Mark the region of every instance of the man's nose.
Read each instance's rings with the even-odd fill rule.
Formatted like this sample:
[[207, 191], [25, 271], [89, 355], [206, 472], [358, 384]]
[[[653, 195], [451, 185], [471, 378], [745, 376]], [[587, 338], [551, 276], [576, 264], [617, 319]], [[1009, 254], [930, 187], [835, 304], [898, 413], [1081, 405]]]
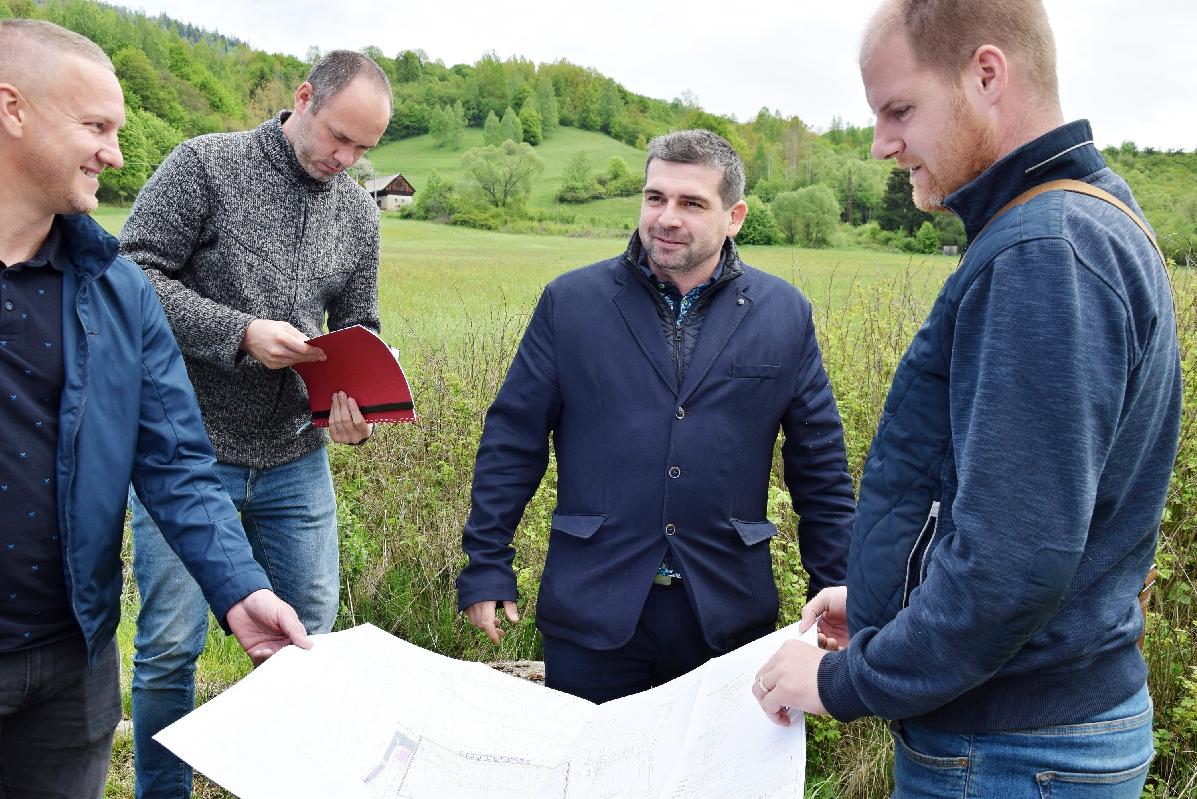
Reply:
[[902, 148], [901, 140], [890, 131], [888, 126], [878, 122], [875, 127], [874, 139], [871, 149], [872, 156], [878, 160], [883, 160], [895, 158], [900, 154]]
[[99, 161], [108, 168], [117, 169], [121, 169], [124, 163], [117, 136], [115, 132], [111, 136], [110, 140], [106, 142], [104, 147], [97, 154]]

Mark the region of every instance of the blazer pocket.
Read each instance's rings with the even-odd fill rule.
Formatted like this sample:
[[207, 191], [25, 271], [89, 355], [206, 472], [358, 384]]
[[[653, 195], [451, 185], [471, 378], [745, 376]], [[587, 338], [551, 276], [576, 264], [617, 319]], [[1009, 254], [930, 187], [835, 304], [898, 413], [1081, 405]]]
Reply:
[[554, 512], [552, 519], [552, 530], [582, 539], [589, 539], [602, 525], [606, 518], [606, 514], [571, 515]]
[[771, 521], [748, 522], [735, 519], [730, 519], [731, 523], [743, 541], [745, 545], [752, 546], [773, 537], [777, 533], [777, 529]]
[[781, 365], [775, 364], [733, 363], [731, 369], [731, 374], [733, 378], [776, 378], [780, 371]]

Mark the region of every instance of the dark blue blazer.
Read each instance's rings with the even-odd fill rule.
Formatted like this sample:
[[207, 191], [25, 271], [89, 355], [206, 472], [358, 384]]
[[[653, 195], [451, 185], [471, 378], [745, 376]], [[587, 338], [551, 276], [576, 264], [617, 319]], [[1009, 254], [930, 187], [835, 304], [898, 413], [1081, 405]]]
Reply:
[[771, 466], [779, 429], [784, 432], [785, 480], [800, 518], [799, 544], [813, 590], [843, 582], [854, 505], [841, 425], [814, 334], [809, 303], [793, 285], [749, 267], [712, 297], [680, 391], [651, 290], [627, 254], [559, 276], [545, 289], [504, 382], [487, 415], [475, 467], [471, 510], [462, 539], [469, 561], [457, 581], [460, 609], [482, 600], [516, 600], [512, 539], [525, 507], [546, 472], [551, 437], [557, 458], [557, 502], [537, 607], [537, 623], [542, 632], [597, 650], [623, 646], [633, 633], [658, 566], [669, 547], [709, 645], [720, 650], [734, 648], [774, 628], [779, 608], [768, 545], [777, 528], [766, 517]]

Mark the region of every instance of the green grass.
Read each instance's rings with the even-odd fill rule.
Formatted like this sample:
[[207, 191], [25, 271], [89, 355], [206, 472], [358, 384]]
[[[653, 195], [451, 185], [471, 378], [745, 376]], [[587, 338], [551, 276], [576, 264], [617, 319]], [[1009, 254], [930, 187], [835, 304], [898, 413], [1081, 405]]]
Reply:
[[[534, 184], [529, 200], [529, 207], [545, 210], [561, 209], [576, 216], [579, 221], [591, 221], [595, 226], [620, 227], [633, 225], [639, 208], [639, 197], [611, 198], [578, 205], [564, 204], [559, 206], [555, 198], [570, 159], [578, 152], [588, 155], [593, 171], [604, 171], [609, 158], [614, 155], [622, 157], [634, 173], [643, 172], [647, 154], [602, 134], [569, 127], [561, 127], [534, 149], [546, 163], [545, 170]], [[401, 172], [409, 179], [418, 193], [434, 169], [444, 178], [455, 182], [462, 177], [461, 158], [466, 150], [484, 145], [480, 128], [466, 128], [461, 147], [455, 150], [437, 148], [430, 135], [425, 135], [387, 143], [370, 152], [369, 157], [380, 175]]]

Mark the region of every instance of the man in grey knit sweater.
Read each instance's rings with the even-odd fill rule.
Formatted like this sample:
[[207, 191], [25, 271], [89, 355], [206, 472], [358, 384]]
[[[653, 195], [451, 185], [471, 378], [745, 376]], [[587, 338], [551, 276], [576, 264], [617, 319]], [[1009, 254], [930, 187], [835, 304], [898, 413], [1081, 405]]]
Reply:
[[[371, 60], [350, 51], [334, 51], [322, 59], [295, 93], [295, 108], [247, 132], [201, 136], [180, 145], [164, 162], [140, 193], [120, 236], [122, 253], [142, 266], [159, 295], [185, 359], [218, 460], [217, 471], [239, 511], [254, 554], [266, 570], [277, 593], [294, 607], [310, 634], [330, 631], [338, 608], [339, 567], [335, 497], [325, 447], [329, 436], [305, 423], [311, 418], [306, 391], [292, 364], [323, 359], [324, 353], [305, 341], [321, 333], [326, 317], [329, 330], [359, 324], [378, 331], [379, 220], [372, 198], [343, 173], [383, 135], [391, 115], [391, 91], [384, 73]], [[138, 799], [190, 796], [192, 771], [151, 738], [194, 707], [194, 665], [206, 640], [207, 608], [199, 591], [140, 504], [133, 497], [134, 570], [143, 602], [136, 635], [132, 697]], [[362, 444], [372, 431], [351, 397], [334, 395], [328, 434], [338, 443]]]

